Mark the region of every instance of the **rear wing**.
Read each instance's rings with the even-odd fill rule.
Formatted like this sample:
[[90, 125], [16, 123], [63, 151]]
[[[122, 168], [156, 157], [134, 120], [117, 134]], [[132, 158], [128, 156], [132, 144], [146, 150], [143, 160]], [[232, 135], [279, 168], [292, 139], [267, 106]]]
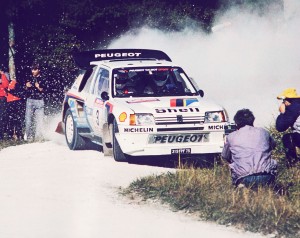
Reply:
[[148, 59], [165, 60], [171, 62], [172, 62], [168, 55], [165, 53], [159, 50], [139, 49], [107, 49], [105, 50], [99, 50], [83, 51], [81, 52], [77, 51], [73, 52], [73, 57], [76, 65], [80, 68], [86, 69], [90, 66], [90, 62], [94, 61], [113, 60], [139, 59]]

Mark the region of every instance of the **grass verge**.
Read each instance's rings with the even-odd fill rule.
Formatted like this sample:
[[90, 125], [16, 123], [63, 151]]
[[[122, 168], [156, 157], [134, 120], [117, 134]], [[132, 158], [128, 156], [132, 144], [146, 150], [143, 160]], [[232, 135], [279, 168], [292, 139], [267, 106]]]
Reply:
[[230, 171], [227, 164], [223, 163], [216, 165], [209, 169], [205, 168], [183, 167], [177, 169], [175, 173], [166, 173], [159, 175], [155, 175], [139, 179], [131, 183], [129, 187], [122, 190], [122, 193], [131, 197], [140, 196], [144, 199], [158, 199], [164, 203], [169, 204], [174, 210], [183, 210], [190, 213], [193, 213], [205, 220], [215, 221], [220, 224], [231, 225], [253, 232], [260, 232], [264, 234], [274, 234], [274, 237], [300, 237], [300, 171], [300, 167], [299, 163], [295, 167], [288, 169], [285, 165], [283, 149], [280, 140], [282, 135], [276, 132], [273, 128], [268, 128], [273, 136], [278, 142], [278, 148], [274, 151], [273, 156], [279, 163], [279, 174], [274, 188], [260, 188], [256, 191], [247, 188], [236, 189], [232, 186], [230, 176]]

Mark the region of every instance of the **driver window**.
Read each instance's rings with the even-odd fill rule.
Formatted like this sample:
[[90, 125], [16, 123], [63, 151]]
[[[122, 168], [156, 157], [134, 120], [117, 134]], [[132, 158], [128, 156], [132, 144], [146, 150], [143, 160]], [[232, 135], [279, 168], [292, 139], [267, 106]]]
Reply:
[[106, 91], [107, 92], [108, 92], [109, 82], [109, 71], [101, 68], [98, 73], [96, 83], [94, 88], [94, 92], [93, 93], [98, 96], [100, 96], [102, 92]]

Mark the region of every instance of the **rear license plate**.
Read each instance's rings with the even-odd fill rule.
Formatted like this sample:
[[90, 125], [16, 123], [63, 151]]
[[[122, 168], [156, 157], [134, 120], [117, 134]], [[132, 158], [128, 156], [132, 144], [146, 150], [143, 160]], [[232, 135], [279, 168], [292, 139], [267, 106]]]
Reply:
[[191, 148], [183, 148], [181, 149], [171, 149], [171, 154], [191, 154]]

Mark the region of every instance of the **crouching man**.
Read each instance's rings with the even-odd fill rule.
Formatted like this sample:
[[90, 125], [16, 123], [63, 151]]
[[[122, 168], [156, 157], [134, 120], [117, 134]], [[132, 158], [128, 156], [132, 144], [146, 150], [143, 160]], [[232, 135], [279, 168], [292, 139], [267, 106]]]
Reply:
[[277, 170], [277, 162], [271, 158], [271, 150], [275, 148], [275, 141], [265, 129], [256, 127], [253, 126], [255, 118], [252, 112], [248, 109], [243, 109], [238, 111], [234, 117], [234, 120], [237, 127], [237, 130], [229, 134], [222, 152], [222, 157], [230, 163], [232, 181], [235, 186], [242, 184], [247, 187], [255, 188], [259, 186], [259, 185], [264, 186], [272, 184], [274, 182]]

